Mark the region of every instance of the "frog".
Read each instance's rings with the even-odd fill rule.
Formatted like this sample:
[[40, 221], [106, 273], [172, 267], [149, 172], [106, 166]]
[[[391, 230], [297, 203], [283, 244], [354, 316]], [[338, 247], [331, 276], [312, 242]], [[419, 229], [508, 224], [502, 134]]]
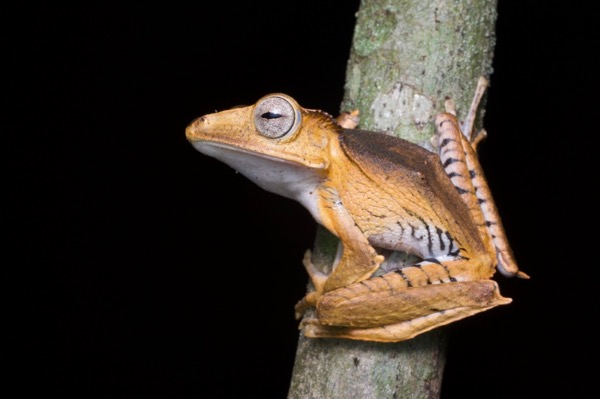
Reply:
[[[477, 155], [477, 145], [485, 135], [485, 129], [475, 133], [474, 120], [487, 80], [480, 78], [473, 101], [464, 122], [459, 122], [453, 100], [445, 101], [445, 110], [434, 117], [435, 133], [431, 150], [386, 133], [358, 129], [358, 112], [344, 113], [337, 118], [321, 110], [304, 108], [288, 94], [273, 93], [260, 98], [255, 104], [207, 114], [192, 121], [186, 128], [186, 137], [195, 149], [228, 165], [265, 190], [299, 202], [317, 222], [339, 239], [338, 250], [330, 273], [317, 270], [311, 259], [311, 251], [307, 249], [303, 262], [313, 287], [295, 306], [295, 312], [305, 336], [311, 338], [336, 338], [380, 342], [400, 342], [434, 329], [513, 301], [500, 294], [498, 283], [492, 277], [496, 271], [507, 277], [530, 278], [518, 267]], [[415, 262], [393, 266], [380, 272], [388, 253], [401, 253], [413, 255]]]

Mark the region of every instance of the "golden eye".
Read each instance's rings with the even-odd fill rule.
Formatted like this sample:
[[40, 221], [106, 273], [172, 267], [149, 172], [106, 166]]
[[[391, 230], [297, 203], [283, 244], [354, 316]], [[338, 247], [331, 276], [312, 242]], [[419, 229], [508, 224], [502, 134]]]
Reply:
[[296, 130], [300, 121], [300, 115], [289, 100], [281, 96], [274, 95], [263, 98], [256, 106], [254, 112], [254, 122], [257, 129], [262, 135], [268, 138], [280, 138]]

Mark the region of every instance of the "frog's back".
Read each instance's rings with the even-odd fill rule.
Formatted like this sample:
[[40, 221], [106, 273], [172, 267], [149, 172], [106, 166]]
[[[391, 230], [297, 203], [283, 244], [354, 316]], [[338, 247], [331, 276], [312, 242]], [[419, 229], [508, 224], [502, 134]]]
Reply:
[[[400, 219], [386, 223], [390, 229], [399, 229], [394, 240], [398, 242], [407, 240], [402, 235], [406, 227], [411, 228], [420, 223], [426, 235], [431, 230], [441, 229], [459, 243], [472, 242], [479, 248], [471, 248], [477, 251], [483, 248], [475, 225], [465, 204], [443, 168], [438, 155], [415, 144], [399, 138], [384, 134], [356, 129], [347, 129], [340, 133], [339, 140], [341, 148], [365, 175], [374, 180], [378, 187], [391, 195], [394, 204], [387, 207], [394, 207], [394, 212], [417, 221], [402, 227]], [[439, 251], [443, 251], [449, 248], [444, 248], [440, 237]], [[412, 249], [400, 246], [389, 249]], [[421, 255], [430, 255], [423, 249]]]

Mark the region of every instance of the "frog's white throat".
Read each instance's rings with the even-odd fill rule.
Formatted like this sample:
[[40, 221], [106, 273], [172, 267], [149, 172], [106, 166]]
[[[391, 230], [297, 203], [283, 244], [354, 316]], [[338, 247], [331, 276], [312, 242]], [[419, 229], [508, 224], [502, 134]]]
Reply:
[[196, 141], [191, 144], [200, 152], [208, 156], [215, 158], [228, 165], [265, 190], [300, 202], [313, 216], [320, 223], [320, 217], [317, 210], [317, 188], [323, 180], [316, 171], [306, 166], [296, 163], [220, 143], [205, 141]]

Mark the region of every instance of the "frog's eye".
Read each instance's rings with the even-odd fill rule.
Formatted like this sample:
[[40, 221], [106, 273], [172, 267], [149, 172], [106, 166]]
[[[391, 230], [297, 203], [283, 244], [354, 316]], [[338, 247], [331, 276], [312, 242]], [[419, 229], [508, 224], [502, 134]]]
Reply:
[[300, 120], [300, 115], [290, 101], [283, 97], [275, 95], [275, 96], [266, 97], [257, 104], [254, 111], [254, 122], [257, 129], [261, 134], [268, 138], [280, 138], [295, 131], [299, 124]]

